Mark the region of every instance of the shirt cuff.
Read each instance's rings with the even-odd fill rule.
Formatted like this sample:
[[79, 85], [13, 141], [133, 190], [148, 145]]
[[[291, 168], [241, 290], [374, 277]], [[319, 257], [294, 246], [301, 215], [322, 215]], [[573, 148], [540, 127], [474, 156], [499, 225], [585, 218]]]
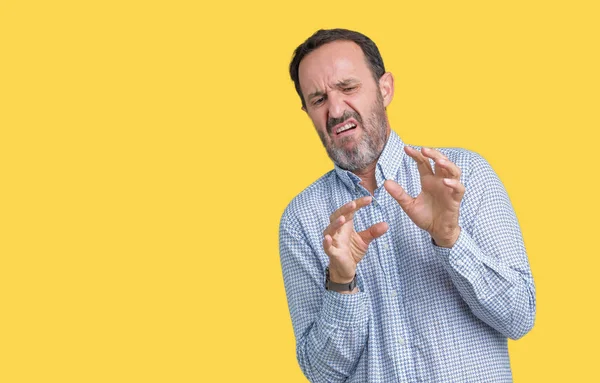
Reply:
[[436, 256], [441, 259], [446, 266], [449, 266], [458, 272], [463, 275], [471, 275], [478, 272], [480, 267], [481, 267], [480, 262], [473, 262], [474, 259], [478, 259], [478, 255], [480, 255], [481, 251], [478, 245], [464, 229], [462, 229], [457, 240], [451, 248], [446, 248], [440, 247], [434, 244], [433, 245]]
[[352, 294], [343, 294], [325, 289], [322, 314], [324, 320], [330, 323], [335, 324], [360, 325], [368, 322], [369, 316], [369, 301], [367, 293], [362, 291]]

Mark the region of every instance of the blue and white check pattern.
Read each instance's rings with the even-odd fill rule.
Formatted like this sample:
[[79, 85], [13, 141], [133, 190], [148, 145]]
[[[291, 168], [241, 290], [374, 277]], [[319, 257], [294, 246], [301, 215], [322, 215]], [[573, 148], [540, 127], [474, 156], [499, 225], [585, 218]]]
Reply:
[[532, 328], [536, 310], [535, 289], [517, 219], [504, 187], [488, 163], [478, 154], [463, 149], [447, 148], [439, 150], [462, 169], [461, 182], [467, 187], [460, 210], [461, 235], [451, 250], [434, 246], [429, 234], [416, 226], [382, 186], [386, 179], [396, 180], [412, 197], [420, 193], [420, 179], [416, 164], [403, 150], [404, 143], [393, 130], [376, 166], [376, 188], [372, 204], [357, 211], [354, 219], [355, 229], [361, 231], [382, 220], [389, 224], [388, 232], [370, 244], [367, 254], [357, 266], [357, 279], [360, 292], [356, 294], [342, 294], [324, 289], [324, 277], [329, 261], [322, 247], [322, 233], [329, 223], [329, 215], [349, 201], [368, 194], [357, 176], [337, 166], [298, 195], [286, 208], [280, 223], [280, 254], [286, 293], [297, 345], [297, 358], [302, 371], [311, 382], [512, 382], [506, 338], [519, 339]]

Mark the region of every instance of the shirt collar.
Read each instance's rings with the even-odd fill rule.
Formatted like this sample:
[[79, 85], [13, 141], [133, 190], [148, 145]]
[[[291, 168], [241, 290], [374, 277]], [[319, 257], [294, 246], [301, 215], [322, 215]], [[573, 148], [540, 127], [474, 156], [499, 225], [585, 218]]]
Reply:
[[[376, 165], [376, 178], [377, 188], [381, 187], [384, 181], [388, 179], [396, 179], [398, 171], [402, 162], [403, 157], [405, 153], [403, 149], [405, 145], [399, 136], [392, 129], [387, 141]], [[334, 164], [335, 172], [341, 180], [350, 190], [355, 191], [361, 179], [353, 173], [340, 167], [336, 164]]]

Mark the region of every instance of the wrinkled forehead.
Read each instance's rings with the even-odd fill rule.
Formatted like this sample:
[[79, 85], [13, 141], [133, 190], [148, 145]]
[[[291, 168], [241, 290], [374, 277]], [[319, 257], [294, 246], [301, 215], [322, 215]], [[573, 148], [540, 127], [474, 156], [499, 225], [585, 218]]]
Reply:
[[354, 79], [363, 82], [372, 76], [361, 48], [355, 43], [351, 41], [336, 41], [324, 45], [318, 48], [303, 58], [299, 67], [299, 74], [300, 86], [304, 95], [317, 91], [326, 91], [327, 89], [335, 86], [335, 84], [349, 79]]

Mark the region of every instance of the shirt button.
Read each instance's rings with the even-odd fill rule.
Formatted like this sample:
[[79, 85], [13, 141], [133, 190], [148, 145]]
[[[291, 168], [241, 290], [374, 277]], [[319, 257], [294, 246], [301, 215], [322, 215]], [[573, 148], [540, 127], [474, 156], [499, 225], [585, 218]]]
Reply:
[[397, 341], [399, 343], [397, 344], [403, 345], [405, 344], [405, 340], [401, 337], [399, 337]]
[[389, 245], [388, 244], [384, 244], [383, 248], [385, 249], [383, 250], [389, 250]]
[[391, 295], [392, 297], [396, 297], [398, 294], [399, 293], [395, 290], [392, 290]]

